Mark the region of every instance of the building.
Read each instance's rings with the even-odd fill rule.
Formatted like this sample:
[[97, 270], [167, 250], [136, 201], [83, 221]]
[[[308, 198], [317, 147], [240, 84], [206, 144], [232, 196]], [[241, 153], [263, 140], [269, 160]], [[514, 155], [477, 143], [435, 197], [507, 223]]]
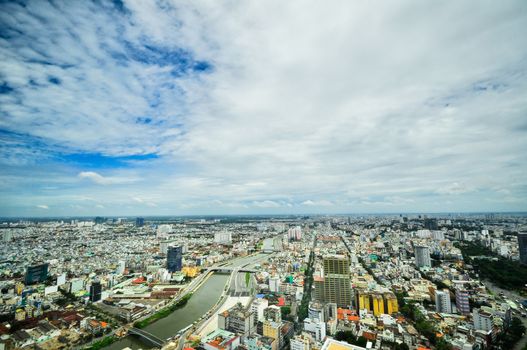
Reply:
[[204, 349], [209, 350], [233, 350], [237, 348], [240, 344], [240, 337], [231, 332], [221, 329], [217, 329], [202, 338], [201, 342]]
[[277, 342], [275, 339], [269, 337], [265, 337], [256, 335], [250, 335], [252, 336], [248, 336], [244, 341], [244, 344], [247, 348], [247, 350], [277, 350], [276, 346]]
[[101, 300], [102, 290], [102, 286], [100, 282], [99, 281], [95, 281], [94, 283], [93, 281], [90, 287], [90, 295], [89, 300], [92, 302], [96, 302]]
[[290, 340], [290, 350], [311, 350], [311, 346], [310, 341], [308, 336], [302, 335], [297, 335]]
[[302, 231], [300, 226], [296, 226], [296, 227], [288, 229], [288, 234], [287, 234], [289, 242], [290, 241], [300, 241], [302, 237]]
[[385, 313], [391, 315], [398, 312], [398, 301], [396, 296], [392, 293], [385, 293], [384, 296], [385, 300], [384, 305], [385, 303]]
[[280, 278], [275, 276], [273, 277], [269, 277], [269, 288], [270, 292], [276, 293], [280, 292]]
[[338, 341], [334, 339], [330, 338], [327, 338], [322, 347], [321, 350], [366, 350], [366, 348], [354, 345], [352, 345], [346, 342], [342, 341]]
[[232, 236], [231, 232], [218, 232], [214, 234], [214, 242], [218, 244], [231, 244], [232, 242]]
[[272, 338], [273, 339], [277, 341], [277, 348], [279, 349], [281, 344], [278, 342], [280, 342], [281, 332], [282, 323], [268, 320], [263, 321], [263, 336]]
[[168, 247], [167, 252], [167, 269], [170, 273], [171, 272], [181, 271], [183, 265], [182, 263], [183, 247], [181, 246], [171, 246], [173, 247]]
[[415, 246], [415, 263], [417, 268], [426, 267], [431, 267], [431, 264], [430, 251], [428, 246]]
[[440, 313], [448, 313], [448, 314], [452, 313], [452, 309], [450, 297], [450, 293], [448, 289], [444, 289], [443, 291], [439, 290], [438, 289], [435, 293], [435, 299], [436, 311]]
[[26, 285], [31, 284], [40, 283], [44, 282], [47, 278], [48, 276], [48, 272], [49, 264], [45, 263], [43, 264], [36, 265], [32, 266], [29, 266], [26, 271], [25, 279], [25, 283]]
[[384, 300], [382, 295], [380, 294], [373, 294], [371, 297], [373, 310], [372, 310], [374, 315], [378, 317], [379, 316], [384, 313]]
[[304, 321], [304, 328], [303, 328], [306, 333], [311, 334], [314, 339], [318, 342], [319, 342], [323, 341], [326, 337], [326, 326], [325, 322], [315, 319], [306, 318]]
[[324, 322], [325, 320], [324, 305], [318, 302], [310, 302], [308, 308], [308, 318], [313, 319], [315, 319]]
[[144, 218], [140, 217], [137, 217], [135, 222], [135, 226], [138, 227], [143, 227], [144, 225]]
[[267, 320], [277, 322], [281, 322], [281, 308], [275, 305], [272, 305], [264, 309], [264, 319]]
[[518, 236], [518, 242], [520, 261], [521, 263], [527, 265], [527, 233], [519, 233]]
[[251, 305], [251, 311], [254, 315], [254, 322], [255, 324], [259, 321], [263, 322], [265, 320], [264, 313], [265, 310], [268, 306], [268, 300], [264, 298], [258, 298], [253, 301]]
[[370, 295], [367, 293], [360, 291], [358, 291], [357, 294], [357, 303], [359, 310], [366, 310], [371, 311], [372, 309], [370, 303]]
[[475, 329], [478, 330], [482, 330], [487, 332], [491, 330], [492, 330], [493, 326], [492, 316], [490, 313], [482, 311], [479, 309], [475, 308], [473, 311], [473, 324]]
[[457, 288], [455, 293], [456, 301], [456, 307], [458, 312], [463, 315], [468, 315], [470, 314], [470, 310], [469, 297], [468, 291], [461, 289]]
[[352, 296], [349, 270], [350, 262], [348, 257], [343, 255], [332, 255], [323, 257], [324, 279], [324, 298], [326, 303], [335, 303], [340, 307], [349, 307], [352, 303]]
[[254, 313], [250, 310], [246, 310], [240, 302], [231, 308], [223, 312], [218, 314], [218, 328], [226, 330], [230, 332], [244, 336], [248, 336], [254, 332]]

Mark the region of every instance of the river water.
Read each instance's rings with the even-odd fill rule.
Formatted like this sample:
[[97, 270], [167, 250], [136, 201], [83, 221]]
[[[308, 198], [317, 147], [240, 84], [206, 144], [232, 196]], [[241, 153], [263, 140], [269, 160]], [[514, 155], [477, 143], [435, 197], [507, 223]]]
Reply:
[[[144, 328], [144, 330], [162, 339], [165, 339], [175, 335], [179, 331], [192, 323], [208, 312], [211, 307], [218, 301], [229, 277], [229, 274], [213, 274], [192, 296], [185, 306], [176, 310], [168, 316], [153, 323]], [[148, 349], [152, 347], [141, 341], [138, 337], [132, 336], [128, 336], [104, 348], [110, 350], [120, 350], [126, 347], [134, 349]]]
[[[175, 335], [179, 331], [192, 323], [208, 312], [219, 299], [230, 275], [215, 273], [195, 292], [191, 298], [183, 308], [176, 310], [168, 316], [153, 323], [144, 328], [144, 330], [162, 339], [166, 339]], [[120, 350], [126, 347], [134, 349], [149, 349], [152, 347], [143, 342], [137, 337], [130, 335], [103, 349], [108, 350]], [[260, 253], [256, 255], [236, 259], [224, 265], [229, 267], [242, 266], [252, 267], [256, 263], [267, 259], [269, 255]]]

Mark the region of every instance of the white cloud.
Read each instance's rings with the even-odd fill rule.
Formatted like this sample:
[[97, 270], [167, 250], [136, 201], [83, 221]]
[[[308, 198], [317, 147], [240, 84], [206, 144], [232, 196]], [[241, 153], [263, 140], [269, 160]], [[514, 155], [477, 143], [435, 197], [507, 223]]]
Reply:
[[254, 207], [255, 206], [261, 208], [277, 208], [281, 206], [280, 204], [274, 201], [269, 200], [265, 200], [263, 201], [255, 201], [252, 203]]
[[[123, 210], [135, 193], [149, 193], [132, 200], [136, 207], [156, 211], [246, 209], [256, 211], [271, 208], [293, 211], [370, 211], [390, 209], [415, 211], [474, 210], [522, 210], [527, 204], [527, 140], [526, 134], [527, 49], [520, 34], [527, 25], [527, 16], [520, 1], [499, 5], [474, 1], [425, 4], [410, 2], [388, 4], [345, 2], [236, 2], [165, 2], [164, 7], [152, 2], [126, 1], [126, 14], [90, 3], [63, 3], [53, 7], [37, 1], [24, 8], [15, 4], [1, 4], [11, 16], [4, 21], [25, 35], [0, 43], [1, 74], [18, 95], [0, 93], [1, 129], [41, 138], [27, 145], [14, 136], [0, 157], [2, 167], [0, 191], [11, 199], [13, 213], [24, 207], [22, 198], [29, 203], [73, 203], [83, 194], [105, 204], [107, 210]], [[32, 160], [61, 158], [39, 148], [44, 143], [54, 150], [114, 156], [154, 154], [160, 157], [145, 163], [128, 161], [121, 169], [47, 164], [38, 176], [26, 177]], [[184, 51], [190, 60], [207, 61], [213, 68], [206, 73], [182, 72], [175, 56]], [[34, 184], [57, 187], [52, 193], [25, 191]], [[50, 82], [51, 75], [61, 80], [60, 86]], [[117, 185], [98, 188], [79, 178], [101, 185]], [[34, 18], [49, 20], [45, 26]], [[145, 44], [158, 51], [146, 51]], [[512, 192], [518, 200], [509, 200]]]
[[36, 207], [40, 209], [48, 210], [49, 208], [49, 206], [47, 205], [37, 205]]
[[[78, 177], [82, 179], [88, 179], [92, 181], [97, 184], [103, 185], [122, 184], [126, 184], [133, 183], [139, 180], [135, 178], [117, 177], [105, 177], [95, 172], [87, 171], [78, 173]], [[137, 201], [138, 197], [133, 199]]]

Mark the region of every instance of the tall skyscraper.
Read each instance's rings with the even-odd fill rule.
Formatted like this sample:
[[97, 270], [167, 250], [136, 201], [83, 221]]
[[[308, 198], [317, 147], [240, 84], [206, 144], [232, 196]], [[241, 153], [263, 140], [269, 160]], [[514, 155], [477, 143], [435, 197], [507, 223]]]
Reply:
[[519, 248], [520, 262], [523, 264], [527, 265], [527, 233], [519, 233], [518, 236], [518, 244]]
[[450, 293], [448, 289], [444, 289], [443, 291], [437, 290], [435, 294], [435, 297], [436, 311], [440, 313], [448, 313], [448, 314], [452, 313], [452, 310], [450, 297]]
[[324, 298], [326, 303], [335, 303], [340, 307], [349, 307], [352, 302], [352, 297], [350, 279], [350, 273], [349, 268], [350, 262], [348, 257], [343, 255], [330, 255], [323, 258], [324, 276]]
[[136, 220], [135, 225], [136, 227], [140, 227], [144, 226], [144, 218], [140, 217], [137, 217]]
[[92, 283], [90, 287], [90, 296], [89, 298], [91, 302], [96, 302], [100, 300], [101, 300], [102, 288], [102, 286], [100, 282], [98, 281], [96, 281]]
[[431, 267], [431, 264], [430, 251], [428, 246], [415, 246], [415, 261], [416, 267], [420, 268], [421, 267]]
[[26, 271], [25, 280], [25, 285], [44, 282], [47, 278], [48, 276], [48, 272], [49, 264], [45, 263], [43, 264], [36, 265], [32, 266], [29, 266]]
[[182, 260], [183, 250], [182, 246], [170, 246], [172, 247], [168, 247], [167, 254], [167, 268], [169, 272], [172, 272], [181, 271], [182, 267]]

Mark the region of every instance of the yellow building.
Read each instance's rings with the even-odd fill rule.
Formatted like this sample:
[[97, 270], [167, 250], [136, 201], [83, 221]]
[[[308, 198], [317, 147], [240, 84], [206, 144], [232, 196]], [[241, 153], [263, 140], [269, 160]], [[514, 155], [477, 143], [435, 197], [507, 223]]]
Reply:
[[269, 337], [274, 339], [279, 341], [280, 335], [281, 324], [273, 321], [266, 320], [263, 324], [263, 336]]
[[17, 309], [15, 313], [15, 318], [17, 321], [21, 321], [25, 320], [26, 316], [26, 312], [22, 309]]
[[15, 287], [16, 293], [17, 295], [21, 295], [23, 290], [24, 290], [25, 285], [23, 283], [19, 282], [17, 283], [16, 283]]
[[365, 309], [369, 311], [371, 311], [370, 299], [370, 295], [366, 293], [362, 292], [358, 292], [358, 301], [359, 309]]
[[384, 313], [384, 300], [382, 295], [377, 294], [373, 294], [372, 296], [373, 306], [373, 313], [375, 316], [379, 316]]
[[395, 295], [391, 293], [387, 293], [384, 295], [385, 299], [386, 313], [389, 314], [393, 314], [398, 312], [398, 303], [397, 299]]
[[200, 270], [200, 268], [195, 266], [184, 266], [181, 271], [186, 277], [194, 278], [195, 277], [199, 274]]

